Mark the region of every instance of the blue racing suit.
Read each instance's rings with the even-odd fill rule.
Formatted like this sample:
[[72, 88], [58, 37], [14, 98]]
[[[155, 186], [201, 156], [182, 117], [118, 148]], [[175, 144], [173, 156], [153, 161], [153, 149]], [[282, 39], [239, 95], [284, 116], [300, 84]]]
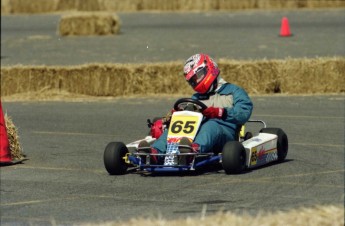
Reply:
[[[220, 152], [227, 141], [235, 140], [238, 126], [246, 123], [249, 119], [252, 113], [253, 105], [251, 100], [245, 90], [236, 85], [228, 83], [224, 83], [217, 91], [212, 93], [202, 94], [197, 93], [192, 96], [192, 98], [201, 101], [209, 107], [213, 106], [214, 107], [224, 108], [224, 111], [222, 119], [214, 118], [203, 121], [195, 138], [194, 143], [198, 144], [201, 153], [211, 152], [215, 151]], [[166, 153], [167, 137], [168, 130], [165, 130], [163, 134], [158, 138], [152, 146], [154, 148], [160, 153]]]

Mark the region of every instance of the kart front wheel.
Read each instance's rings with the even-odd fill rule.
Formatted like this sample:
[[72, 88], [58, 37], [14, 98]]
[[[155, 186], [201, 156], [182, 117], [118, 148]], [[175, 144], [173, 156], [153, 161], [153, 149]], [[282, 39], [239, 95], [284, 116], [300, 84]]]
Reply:
[[277, 149], [278, 161], [280, 162], [284, 161], [287, 155], [288, 151], [288, 140], [287, 136], [283, 130], [279, 128], [264, 128], [260, 130], [260, 132], [265, 133], [273, 134], [277, 135], [278, 139], [277, 140]]
[[110, 175], [122, 175], [126, 173], [128, 166], [128, 165], [125, 161], [126, 154], [129, 153], [129, 152], [125, 144], [121, 142], [110, 142], [106, 147], [104, 153], [104, 164], [107, 171]]
[[244, 146], [239, 142], [237, 141], [229, 141], [224, 145], [222, 153], [222, 162], [223, 170], [224, 168], [226, 174], [238, 174], [244, 171], [246, 166], [246, 154]]

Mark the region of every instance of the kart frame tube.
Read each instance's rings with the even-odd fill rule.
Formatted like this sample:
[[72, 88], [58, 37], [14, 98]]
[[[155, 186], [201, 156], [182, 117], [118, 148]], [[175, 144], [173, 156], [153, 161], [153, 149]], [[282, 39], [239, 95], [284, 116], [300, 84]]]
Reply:
[[[195, 163], [194, 160], [192, 165], [177, 165], [173, 166], [161, 165], [141, 164], [141, 159], [135, 156], [131, 155], [128, 156], [130, 162], [135, 165], [138, 165], [140, 169], [141, 170], [145, 169], [151, 172], [177, 172], [182, 171], [193, 170], [196, 168], [204, 166], [218, 161], [219, 163], [221, 160], [221, 156], [220, 154], [215, 156], [214, 155], [213, 153], [206, 153], [204, 154], [191, 154], [196, 156], [194, 157], [201, 156], [210, 156], [210, 158], [208, 158], [199, 162]], [[152, 154], [155, 155], [161, 155], [165, 156], [170, 154]], [[190, 154], [179, 154], [182, 155], [192, 155]], [[143, 154], [145, 155], [149, 155], [151, 154]]]

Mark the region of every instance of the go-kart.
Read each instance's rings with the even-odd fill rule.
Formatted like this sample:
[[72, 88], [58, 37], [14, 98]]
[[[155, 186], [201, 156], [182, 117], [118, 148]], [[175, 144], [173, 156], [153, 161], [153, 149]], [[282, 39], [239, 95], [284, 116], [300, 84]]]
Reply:
[[[193, 171], [208, 165], [215, 164], [221, 165], [226, 174], [239, 174], [246, 170], [265, 165], [272, 162], [282, 162], [286, 158], [288, 151], [288, 140], [287, 136], [283, 130], [279, 128], [267, 128], [265, 122], [260, 120], [249, 120], [248, 123], [259, 123], [263, 125], [258, 134], [254, 135], [250, 132], [244, 132], [245, 125], [238, 125], [237, 139], [226, 143], [221, 150], [215, 150], [209, 153], [198, 153], [192, 152], [192, 147], [179, 142], [187, 138], [192, 141], [196, 135], [200, 126], [205, 119], [201, 112], [208, 107], [201, 102], [197, 100], [189, 98], [183, 98], [176, 101], [174, 105], [174, 110], [168, 123], [158, 119], [152, 122], [148, 119], [148, 126], [152, 127], [156, 126], [163, 130], [168, 130], [167, 143], [167, 151], [165, 154], [149, 152], [147, 146], [142, 147], [140, 144], [144, 143], [151, 145], [158, 137], [152, 129], [150, 134], [143, 139], [132, 142], [126, 145], [122, 142], [110, 142], [106, 147], [104, 153], [104, 164], [108, 173], [112, 175], [121, 175], [127, 173], [128, 169], [133, 167], [134, 171], [149, 172], [170, 172]], [[155, 157], [162, 160], [153, 164], [152, 160]], [[180, 152], [181, 148], [190, 149], [190, 152]]]

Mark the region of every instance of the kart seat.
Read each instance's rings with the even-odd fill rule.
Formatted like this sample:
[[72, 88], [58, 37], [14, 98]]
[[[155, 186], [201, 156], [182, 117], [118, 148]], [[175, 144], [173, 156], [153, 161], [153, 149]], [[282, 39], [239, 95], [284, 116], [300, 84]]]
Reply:
[[245, 125], [242, 125], [241, 124], [237, 125], [237, 127], [235, 136], [235, 140], [237, 140], [241, 142], [249, 139], [253, 137], [252, 133], [250, 132], [245, 132]]

